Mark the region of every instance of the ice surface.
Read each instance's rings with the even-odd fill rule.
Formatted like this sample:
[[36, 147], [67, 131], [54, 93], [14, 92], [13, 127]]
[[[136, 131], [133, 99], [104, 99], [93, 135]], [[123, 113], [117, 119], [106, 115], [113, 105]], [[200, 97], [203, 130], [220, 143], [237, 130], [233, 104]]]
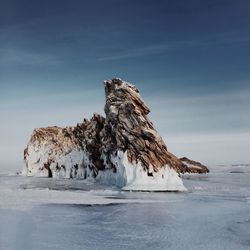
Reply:
[[128, 192], [112, 187], [95, 184], [91, 181], [40, 178], [0, 175], [0, 250], [22, 249], [27, 250], [45, 250], [115, 249], [174, 249], [178, 250], [189, 249], [218, 249], [241, 250], [250, 249], [250, 166], [245, 165], [244, 172], [230, 171], [238, 166], [222, 166], [211, 168], [211, 173], [204, 175], [187, 174], [183, 176], [183, 181], [188, 191], [184, 192], [174, 193]]
[[[105, 196], [112, 196], [121, 192], [114, 187], [110, 187], [99, 185], [92, 180], [81, 180], [61, 179], [41, 178], [17, 176], [7, 176], [0, 176], [1, 180], [0, 185], [0, 209], [11, 209], [24, 211], [31, 209], [35, 206], [47, 204], [62, 204], [97, 205], [103, 205], [113, 203], [125, 203], [134, 202], [133, 199], [120, 200], [116, 199], [106, 199]], [[142, 200], [145, 202], [152, 202], [149, 200]], [[138, 199], [137, 202], [143, 202]]]

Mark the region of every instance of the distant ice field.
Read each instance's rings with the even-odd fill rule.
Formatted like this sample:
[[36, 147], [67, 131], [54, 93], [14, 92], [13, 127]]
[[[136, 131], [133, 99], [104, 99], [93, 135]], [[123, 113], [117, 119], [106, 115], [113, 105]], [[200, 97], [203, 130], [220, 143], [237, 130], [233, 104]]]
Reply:
[[250, 165], [235, 165], [233, 166], [218, 166], [210, 168], [212, 172], [206, 175], [191, 175], [187, 174], [183, 176], [184, 184], [188, 191], [171, 193], [135, 192], [121, 191], [114, 187], [99, 185], [90, 180], [76, 180], [23, 177], [12, 174], [6, 175], [0, 175], [0, 250], [10, 250], [15, 249], [22, 250], [63, 249], [68, 250], [91, 249], [199, 249], [250, 249]]

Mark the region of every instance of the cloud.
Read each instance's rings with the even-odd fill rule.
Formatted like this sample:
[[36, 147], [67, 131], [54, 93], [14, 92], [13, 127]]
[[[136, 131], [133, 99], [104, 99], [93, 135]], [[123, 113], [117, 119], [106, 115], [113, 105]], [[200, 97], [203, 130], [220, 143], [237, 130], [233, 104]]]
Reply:
[[176, 96], [172, 96], [165, 94], [158, 94], [147, 96], [148, 101], [147, 102], [151, 110], [150, 116], [153, 121], [157, 121], [156, 126], [158, 130], [162, 133], [168, 132], [168, 134], [178, 134], [213, 132], [240, 132], [249, 131], [250, 123], [250, 91], [246, 89], [244, 90], [239, 90], [225, 91], [220, 93], [197, 95], [185, 95], [183, 92]]
[[61, 60], [57, 57], [51, 54], [40, 53], [26, 50], [22, 49], [12, 48], [9, 48], [5, 49], [1, 49], [0, 65], [53, 65], [60, 64]]
[[169, 52], [175, 50], [183, 49], [188, 48], [196, 48], [222, 45], [231, 44], [245, 43], [250, 41], [250, 36], [241, 34], [236, 32], [225, 32], [223, 33], [215, 34], [205, 37], [198, 37], [190, 39], [177, 40], [173, 41], [168, 41], [163, 43], [157, 44], [153, 44], [125, 50], [124, 51], [121, 47], [120, 51], [114, 54], [102, 57], [99, 57], [95, 60], [100, 62], [105, 61], [113, 61], [127, 59], [131, 58], [142, 57], [160, 54]]
[[250, 157], [249, 153], [250, 143], [250, 132], [224, 132], [208, 133], [197, 133], [176, 135], [168, 135], [164, 136], [168, 149], [172, 152], [176, 154], [180, 157], [185, 156], [198, 160], [210, 166], [221, 164], [239, 164], [243, 163], [248, 164], [250, 163]]
[[60, 126], [67, 126], [76, 125], [77, 122], [82, 122], [83, 118], [91, 118], [94, 112], [103, 114], [104, 100], [102, 88], [98, 92], [94, 88], [76, 92], [74, 91], [62, 92], [53, 92], [40, 95], [39, 90], [35, 93], [29, 93], [25, 97], [22, 95], [6, 100], [0, 99], [0, 115], [3, 119], [0, 125], [0, 173], [4, 167], [9, 168], [9, 172], [14, 170], [17, 171], [21, 169], [24, 149], [34, 128], [41, 127], [51, 126], [55, 125]]
[[162, 53], [166, 52], [169, 48], [169, 45], [167, 44], [156, 44], [158, 45], [154, 45], [137, 48], [127, 50], [119, 54], [103, 57], [97, 58], [97, 61], [109, 61], [123, 59], [131, 58], [136, 57], [147, 56]]

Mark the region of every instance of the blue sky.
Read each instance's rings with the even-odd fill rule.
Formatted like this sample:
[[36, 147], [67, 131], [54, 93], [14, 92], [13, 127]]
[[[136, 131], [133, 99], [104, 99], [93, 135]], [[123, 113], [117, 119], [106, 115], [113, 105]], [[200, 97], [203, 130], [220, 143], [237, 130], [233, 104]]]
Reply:
[[70, 125], [80, 121], [85, 117], [90, 117], [93, 112], [103, 112], [104, 101], [103, 80], [118, 76], [137, 85], [144, 99], [151, 108], [151, 117], [155, 125], [166, 141], [169, 150], [181, 156], [186, 155], [210, 164], [225, 163], [250, 162], [250, 100], [250, 2], [246, 0], [221, 0], [211, 1], [189, 0], [169, 1], [157, 0], [124, 0], [40, 1], [22, 0], [24, 1], [1, 0], [0, 5], [0, 114], [2, 118], [0, 126], [0, 162], [17, 166], [22, 159], [22, 151], [34, 127], [53, 125]]

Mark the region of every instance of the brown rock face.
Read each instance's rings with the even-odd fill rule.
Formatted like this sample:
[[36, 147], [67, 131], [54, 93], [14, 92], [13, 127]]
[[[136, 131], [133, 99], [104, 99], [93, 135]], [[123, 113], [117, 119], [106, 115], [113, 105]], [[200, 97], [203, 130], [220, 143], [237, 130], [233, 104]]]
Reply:
[[[120, 79], [112, 79], [104, 82], [106, 99], [105, 109], [106, 119], [99, 114], [94, 114], [90, 121], [85, 118], [83, 122], [75, 126], [63, 128], [55, 127], [51, 127], [35, 129], [27, 146], [24, 152], [25, 165], [24, 172], [28, 175], [72, 177], [84, 178], [97, 176], [101, 173], [110, 171], [125, 179], [124, 183], [129, 182], [130, 177], [126, 177], [131, 172], [126, 172], [130, 166], [142, 168], [148, 177], [155, 177], [160, 172], [165, 173], [160, 175], [164, 179], [166, 172], [170, 171], [167, 175], [171, 176], [172, 170], [176, 173], [194, 172], [195, 173], [207, 173], [208, 169], [200, 163], [184, 158], [178, 159], [176, 156], [169, 152], [163, 140], [147, 117], [150, 111], [140, 96], [139, 91], [135, 86]], [[165, 184], [160, 179], [162, 188]], [[158, 183], [154, 180], [153, 186]], [[170, 177], [165, 181], [170, 181]], [[145, 178], [143, 175], [139, 178]]]
[[106, 119], [103, 134], [103, 145], [102, 149], [105, 154], [110, 155], [118, 150], [127, 151], [128, 159], [130, 163], [140, 161], [146, 171], [149, 171], [149, 165], [151, 165], [156, 172], [162, 167], [166, 165], [174, 169], [179, 173], [189, 172], [189, 168], [184, 164], [175, 156], [169, 152], [163, 140], [147, 117], [150, 111], [140, 96], [139, 91], [135, 86], [119, 79], [105, 81], [106, 104], [105, 107]]
[[186, 157], [184, 157], [180, 158], [180, 159], [184, 165], [185, 165], [189, 168], [189, 172], [194, 173], [200, 173], [198, 174], [204, 173], [208, 173], [209, 171], [209, 169], [204, 165], [199, 162], [191, 160]]

